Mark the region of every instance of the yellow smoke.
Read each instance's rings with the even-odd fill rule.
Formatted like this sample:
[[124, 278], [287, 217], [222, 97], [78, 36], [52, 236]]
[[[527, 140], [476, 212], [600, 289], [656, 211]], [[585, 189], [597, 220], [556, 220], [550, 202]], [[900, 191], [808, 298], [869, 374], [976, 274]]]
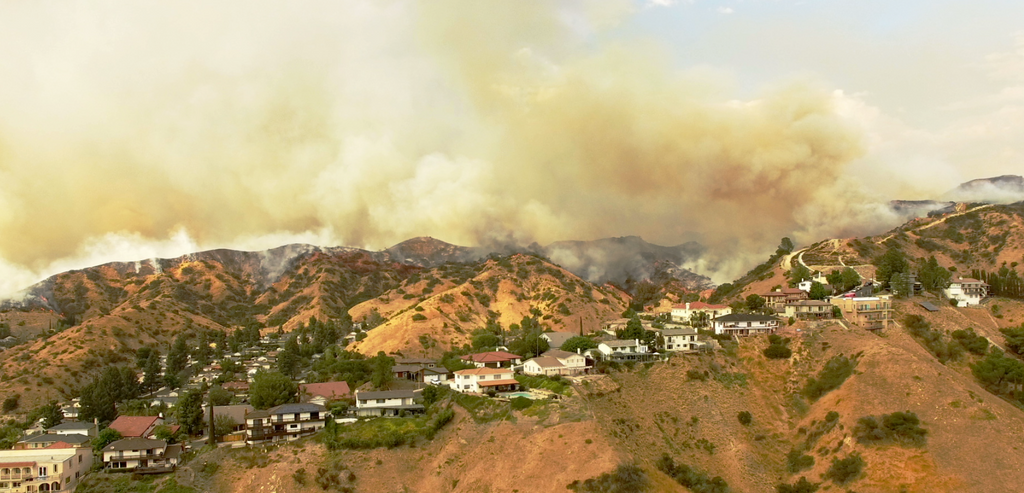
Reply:
[[[615, 39], [601, 34], [629, 14], [630, 2], [442, 1], [267, 3], [144, 2], [129, 4], [10, 2], [0, 8], [0, 188], [0, 266], [36, 273], [104, 256], [94, 248], [124, 237], [139, 245], [239, 246], [255, 237], [315, 239], [378, 249], [419, 234], [464, 244], [512, 241], [524, 243], [635, 234], [665, 245], [696, 238], [713, 248], [705, 268], [734, 274], [790, 233], [807, 239], [873, 222], [878, 211], [836, 204], [840, 191], [848, 204], [863, 203], [862, 194], [844, 184], [844, 167], [862, 153], [859, 135], [836, 114], [832, 93], [802, 81], [771, 89], [755, 100], [733, 101], [717, 78], [675, 70], [665, 48], [650, 41]], [[189, 241], [169, 241], [185, 231]]]

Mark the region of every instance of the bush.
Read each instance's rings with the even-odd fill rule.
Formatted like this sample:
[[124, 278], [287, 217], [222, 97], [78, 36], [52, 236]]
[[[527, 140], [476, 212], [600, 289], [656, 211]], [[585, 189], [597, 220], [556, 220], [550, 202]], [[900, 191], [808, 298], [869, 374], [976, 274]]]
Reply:
[[742, 411], [738, 413], [737, 418], [742, 425], [747, 426], [752, 423], [752, 416], [750, 412], [746, 411]]
[[686, 373], [688, 380], [706, 381], [708, 379], [708, 375], [704, 372], [694, 369], [689, 369]]
[[292, 476], [294, 481], [298, 484], [302, 486], [306, 486], [308, 481], [308, 476], [304, 468], [301, 468], [293, 472]]
[[815, 462], [813, 457], [805, 454], [800, 449], [792, 449], [787, 455], [787, 469], [789, 472], [794, 474], [813, 467]]
[[919, 426], [920, 421], [915, 413], [909, 411], [905, 412], [895, 412], [891, 414], [885, 414], [878, 418], [874, 416], [866, 416], [859, 419], [854, 430], [854, 435], [860, 443], [874, 444], [895, 443], [905, 446], [924, 446], [926, 439], [927, 431]]
[[594, 478], [590, 478], [581, 483], [577, 481], [567, 485], [567, 489], [580, 493], [629, 493], [650, 491], [651, 485], [646, 473], [639, 467], [635, 465], [620, 465], [614, 472], [606, 473]]
[[18, 407], [20, 398], [20, 394], [13, 394], [4, 399], [2, 406], [2, 413], [8, 413], [14, 410]]
[[684, 464], [675, 464], [673, 459], [667, 453], [663, 453], [656, 465], [658, 469], [674, 479], [678, 483], [683, 486], [690, 489], [693, 493], [727, 493], [729, 490], [727, 483], [720, 477], [709, 478], [705, 473], [696, 470]]
[[424, 315], [420, 313], [415, 313], [412, 317], [413, 322], [414, 321], [422, 321], [427, 319], [428, 318]]
[[805, 477], [801, 477], [797, 482], [791, 485], [783, 483], [776, 486], [776, 493], [813, 493], [817, 491], [819, 487], [819, 483], [810, 483]]
[[860, 455], [855, 453], [850, 455], [844, 459], [834, 458], [828, 470], [825, 475], [826, 478], [830, 479], [837, 484], [842, 485], [855, 480], [859, 477], [865, 465], [865, 462]]
[[764, 356], [770, 359], [789, 359], [792, 355], [792, 351], [789, 347], [779, 344], [773, 344], [767, 347], [763, 352]]
[[830, 391], [839, 387], [852, 374], [856, 364], [856, 360], [847, 358], [840, 355], [830, 359], [819, 373], [817, 379], [813, 378], [809, 379], [802, 392], [805, 396], [813, 402]]
[[533, 404], [533, 400], [522, 396], [518, 396], [511, 399], [511, 406], [513, 410], [520, 411], [529, 408]]

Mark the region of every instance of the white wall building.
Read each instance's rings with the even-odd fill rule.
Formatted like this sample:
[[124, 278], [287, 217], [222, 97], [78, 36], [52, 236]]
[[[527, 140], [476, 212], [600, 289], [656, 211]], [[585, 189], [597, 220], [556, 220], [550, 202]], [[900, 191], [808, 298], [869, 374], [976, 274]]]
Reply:
[[772, 316], [753, 314], [731, 314], [726, 316], [720, 317], [713, 322], [714, 328], [717, 335], [725, 334], [741, 336], [759, 334], [770, 334], [775, 332], [779, 325], [778, 319]]
[[417, 392], [412, 390], [399, 390], [397, 391], [379, 391], [375, 392], [357, 391], [356, 396], [357, 416], [367, 417], [398, 416], [404, 411], [409, 412], [423, 412], [425, 409], [423, 405], [414, 402], [418, 396]]
[[706, 313], [709, 320], [713, 320], [719, 316], [731, 314], [732, 311], [730, 307], [723, 305], [715, 305], [702, 302], [690, 302], [672, 306], [671, 317], [673, 321], [685, 323], [691, 321], [691, 316], [695, 313]]
[[181, 444], [174, 444], [168, 445], [166, 441], [142, 438], [129, 438], [112, 442], [102, 450], [102, 458], [104, 467], [111, 469], [165, 468], [171, 469], [178, 464], [181, 451]]
[[949, 287], [943, 290], [946, 297], [957, 301], [957, 306], [961, 307], [978, 305], [987, 296], [989, 285], [976, 279], [959, 277], [950, 283]]
[[0, 490], [4, 493], [19, 493], [33, 491], [71, 492], [77, 487], [81, 479], [91, 468], [93, 461], [92, 451], [88, 448], [63, 448], [52, 449], [0, 450]]
[[454, 371], [455, 377], [451, 384], [453, 390], [465, 393], [483, 393], [489, 390], [502, 391], [513, 391], [518, 389], [519, 383], [515, 380], [513, 371], [509, 368], [477, 368]]
[[695, 328], [684, 328], [682, 329], [665, 329], [660, 332], [664, 340], [664, 349], [669, 352], [692, 351], [697, 350], [704, 345], [698, 341], [698, 334]]
[[282, 405], [263, 411], [255, 411], [246, 415], [246, 439], [251, 443], [262, 443], [283, 440], [293, 440], [303, 436], [311, 434], [325, 427], [327, 411], [324, 406], [311, 403], [292, 403]]
[[523, 373], [530, 375], [545, 375], [549, 376], [558, 375], [579, 375], [587, 372], [591, 367], [587, 365], [586, 358], [581, 354], [564, 351], [556, 349], [552, 349], [535, 358], [533, 358], [525, 362], [522, 368]]

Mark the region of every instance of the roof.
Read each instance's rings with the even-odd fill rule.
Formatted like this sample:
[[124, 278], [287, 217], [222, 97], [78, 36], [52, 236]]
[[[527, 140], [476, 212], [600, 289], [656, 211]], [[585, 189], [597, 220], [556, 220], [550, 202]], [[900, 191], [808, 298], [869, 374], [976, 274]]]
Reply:
[[178, 443], [180, 444], [175, 444], [167, 445], [165, 452], [164, 457], [169, 459], [176, 458], [179, 456], [182, 450], [182, 444]]
[[314, 396], [320, 396], [330, 399], [346, 397], [351, 396], [351, 391], [347, 382], [343, 381], [337, 381], [335, 382], [327, 382], [303, 384], [299, 386], [301, 392]]
[[165, 448], [168, 444], [164, 441], [151, 439], [137, 438], [129, 438], [115, 441], [105, 447], [102, 451], [144, 450], [160, 448]]
[[612, 340], [602, 341], [601, 344], [604, 344], [610, 347], [636, 346], [638, 341], [631, 339], [629, 340]]
[[697, 333], [696, 329], [690, 328], [685, 328], [681, 329], [666, 329], [661, 331], [661, 335], [666, 336], [694, 335], [698, 334]]
[[985, 284], [984, 282], [976, 279], [970, 278], [962, 278], [962, 277], [952, 281], [954, 283], [972, 283]]
[[547, 356], [540, 356], [531, 359], [526, 363], [532, 362], [536, 364], [542, 368], [556, 368], [565, 366], [556, 358]]
[[787, 303], [786, 302], [786, 306], [830, 306], [831, 304], [830, 302], [821, 300], [800, 300]]
[[510, 373], [513, 371], [508, 368], [475, 368], [471, 369], [464, 369], [453, 372], [458, 375], [482, 375], [497, 374]]
[[477, 384], [481, 387], [487, 387], [503, 385], [510, 385], [520, 383], [514, 379], [503, 379], [501, 380], [496, 380], [482, 381]]
[[578, 356], [580, 355], [574, 352], [565, 351], [558, 349], [551, 349], [540, 355], [550, 357], [562, 359], [568, 358], [574, 356]]
[[715, 323], [724, 322], [759, 322], [778, 321], [775, 317], [767, 315], [753, 314], [734, 313], [727, 315], [721, 316], [714, 320]]
[[791, 294], [803, 294], [807, 292], [798, 288], [782, 288], [781, 292], [788, 295]]
[[522, 359], [522, 356], [503, 351], [495, 351], [489, 352], [478, 353], [462, 356], [461, 359], [466, 360], [470, 360], [477, 363], [497, 362], [510, 361], [518, 359]]
[[370, 391], [372, 392], [357, 391], [356, 395], [358, 399], [362, 400], [375, 399], [416, 398], [416, 393], [411, 390], [397, 390], [395, 391]]
[[35, 462], [0, 462], [0, 467], [35, 467]]
[[268, 412], [273, 415], [282, 414], [304, 413], [319, 412], [324, 412], [328, 409], [321, 405], [309, 403], [287, 403], [269, 409]]
[[773, 291], [760, 295], [763, 297], [771, 297], [782, 296], [786, 296], [786, 293], [784, 293], [780, 291]]
[[116, 418], [108, 427], [121, 433], [122, 437], [141, 437], [151, 426], [155, 425], [156, 421], [162, 419], [158, 416], [122, 416]]
[[246, 415], [254, 411], [253, 407], [249, 405], [229, 405], [225, 406], [214, 406], [214, 414], [215, 418], [221, 416], [227, 416], [234, 420], [235, 422], [240, 424], [245, 422]]
[[411, 365], [437, 364], [436, 360], [421, 358], [400, 358], [395, 360], [397, 364]]
[[[710, 304], [698, 301], [689, 303], [689, 310], [718, 310], [730, 308], [725, 305], [720, 305]], [[687, 309], [686, 303], [681, 304], [673, 305], [672, 309]]]
[[929, 302], [925, 301], [921, 302], [919, 302], [919, 305], [931, 312], [937, 312], [941, 310], [936, 306]]
[[411, 373], [419, 371], [423, 367], [422, 365], [404, 364], [397, 364], [392, 367], [392, 373], [406, 372], [410, 372]]
[[57, 434], [37, 434], [23, 439], [18, 443], [42, 443], [64, 441], [73, 444], [78, 444], [88, 442], [92, 439], [86, 435], [76, 434], [61, 435]]
[[551, 344], [552, 347], [559, 347], [565, 342], [576, 335], [576, 334], [569, 332], [546, 332], [541, 334], [541, 336], [548, 340]]
[[73, 422], [63, 422], [59, 424], [49, 428], [49, 430], [90, 430], [93, 428], [94, 424], [90, 422], [81, 421], [77, 422], [71, 421]]
[[[53, 443], [43, 448], [46, 449], [62, 449], [75, 448], [75, 444], [69, 443], [65, 441], [61, 440]], [[81, 445], [80, 443], [76, 445]]]

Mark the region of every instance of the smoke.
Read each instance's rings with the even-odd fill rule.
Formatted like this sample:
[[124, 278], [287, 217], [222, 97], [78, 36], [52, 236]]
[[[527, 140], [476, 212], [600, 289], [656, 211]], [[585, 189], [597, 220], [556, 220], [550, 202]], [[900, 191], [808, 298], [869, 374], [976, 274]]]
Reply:
[[661, 245], [696, 239], [709, 248], [700, 265], [717, 281], [725, 281], [754, 264], [786, 234], [805, 240], [877, 225], [881, 212], [845, 174], [845, 167], [864, 153], [861, 133], [836, 111], [836, 94], [805, 80], [768, 88], [755, 100], [737, 101], [722, 89], [729, 82], [705, 72], [674, 70], [666, 49], [652, 42], [605, 35], [631, 11], [631, 2], [442, 1], [272, 3], [268, 2], [135, 2], [128, 4], [77, 2], [5, 2], [0, 8], [0, 198], [0, 292], [10, 292], [47, 273], [100, 261], [142, 259], [219, 246], [242, 248], [296, 240], [379, 249], [414, 236], [431, 235], [458, 244], [524, 243], [636, 234]]

